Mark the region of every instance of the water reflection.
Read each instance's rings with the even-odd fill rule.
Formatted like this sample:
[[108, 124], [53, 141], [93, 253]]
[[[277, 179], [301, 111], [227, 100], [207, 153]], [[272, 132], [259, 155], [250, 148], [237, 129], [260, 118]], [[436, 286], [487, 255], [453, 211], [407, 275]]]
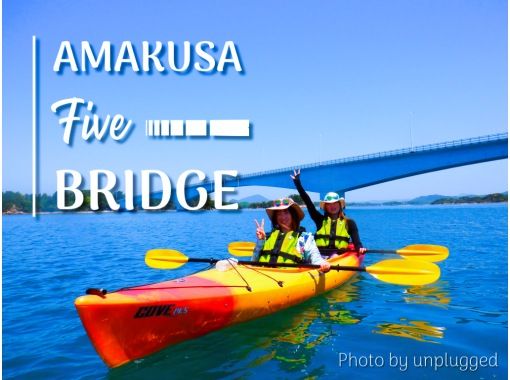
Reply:
[[425, 304], [445, 308], [450, 304], [451, 299], [449, 293], [446, 289], [448, 288], [448, 283], [444, 281], [439, 281], [432, 285], [426, 286], [416, 286], [408, 288], [405, 292], [404, 300], [408, 303], [421, 304]]
[[384, 323], [377, 325], [378, 329], [373, 331], [378, 334], [389, 335], [412, 339], [423, 342], [438, 343], [440, 342], [438, 340], [443, 338], [445, 328], [433, 326], [425, 321], [410, 321], [405, 318], [401, 318], [399, 323]]
[[[438, 343], [443, 339], [446, 328], [432, 325], [429, 321], [419, 320], [413, 320], [405, 317], [399, 319], [398, 323], [388, 322], [381, 323], [377, 325], [378, 330], [372, 331], [377, 334], [390, 335], [411, 339], [423, 342]], [[422, 305], [428, 305], [436, 307], [447, 308], [450, 303], [451, 299], [447, 290], [447, 283], [443, 281], [439, 281], [432, 285], [426, 286], [415, 286], [407, 288], [404, 293], [404, 299], [406, 303]]]
[[[292, 316], [287, 315], [288, 327], [277, 332], [270, 340], [266, 341], [263, 347], [258, 347], [270, 352], [263, 357], [265, 361], [273, 359], [278, 361], [281, 369], [286, 371], [293, 372], [307, 368], [316, 352], [316, 347], [324, 344], [329, 339], [336, 335], [337, 325], [357, 324], [361, 321], [362, 317], [346, 307], [346, 303], [359, 299], [358, 277], [354, 279], [346, 284], [306, 303], [296, 312], [292, 311]], [[261, 357], [248, 364], [249, 368], [259, 366]]]

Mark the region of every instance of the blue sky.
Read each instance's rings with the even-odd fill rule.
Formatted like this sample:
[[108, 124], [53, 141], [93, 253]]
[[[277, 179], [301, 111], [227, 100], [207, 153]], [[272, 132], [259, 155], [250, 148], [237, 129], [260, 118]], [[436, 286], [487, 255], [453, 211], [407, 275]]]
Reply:
[[[6, 0], [3, 6], [3, 189], [31, 192], [31, 63], [32, 36], [36, 35], [39, 42], [39, 191], [52, 193], [56, 190], [56, 169], [75, 169], [87, 178], [89, 170], [108, 169], [121, 176], [124, 170], [158, 169], [167, 172], [175, 185], [178, 175], [189, 169], [199, 169], [211, 176], [215, 169], [232, 169], [245, 173], [376, 152], [503, 132], [507, 131], [507, 1], [332, 1], [326, 2], [286, 1], [272, 2], [203, 1], [187, 2], [157, 1], [20, 1]], [[106, 39], [117, 48], [127, 39], [141, 52], [142, 41], [173, 41], [178, 45], [208, 40], [221, 47], [226, 40], [235, 41], [245, 72], [240, 74], [231, 69], [225, 74], [206, 75], [193, 71], [186, 75], [151, 73], [136, 74], [127, 69], [123, 75], [92, 71], [88, 74], [76, 74], [67, 69], [59, 75], [51, 70], [62, 40], [69, 40], [78, 52], [81, 40], [88, 40], [97, 50]], [[507, 190], [507, 160], [422, 175], [354, 191], [347, 194], [350, 200], [403, 199], [426, 194], [480, 194]], [[119, 113], [136, 122], [132, 133], [122, 144], [112, 140], [87, 142], [75, 137], [72, 148], [62, 142], [63, 129], [50, 109], [52, 102], [74, 96], [92, 100], [100, 116]], [[144, 134], [145, 119], [249, 119], [253, 127], [251, 139], [188, 139], [150, 140]], [[285, 190], [248, 189], [240, 191], [240, 196], [256, 191], [270, 197], [289, 192]]]

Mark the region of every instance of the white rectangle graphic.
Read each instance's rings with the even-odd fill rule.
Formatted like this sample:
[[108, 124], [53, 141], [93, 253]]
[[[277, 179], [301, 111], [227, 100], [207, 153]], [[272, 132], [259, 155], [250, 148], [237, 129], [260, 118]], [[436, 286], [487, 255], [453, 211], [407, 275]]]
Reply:
[[171, 136], [184, 136], [184, 124], [183, 120], [172, 120], [170, 121], [171, 129]]
[[154, 136], [159, 136], [161, 135], [160, 128], [160, 120], [154, 120]]
[[216, 120], [173, 120], [164, 119], [160, 120], [145, 120], [145, 135], [151, 137], [157, 137], [161, 136], [166, 137], [181, 137], [185, 136], [194, 137], [206, 137], [210, 136], [219, 137], [250, 137], [250, 121], [246, 119]]
[[210, 136], [236, 137], [250, 137], [249, 124], [249, 120], [210, 120]]
[[153, 120], [148, 120], [148, 124], [147, 133], [148, 136], [153, 136], [154, 134], [154, 124]]
[[205, 120], [186, 120], [186, 136], [200, 136], [204, 137], [207, 136], [207, 121]]
[[168, 120], [161, 120], [161, 136], [167, 137], [170, 136], [170, 121]]

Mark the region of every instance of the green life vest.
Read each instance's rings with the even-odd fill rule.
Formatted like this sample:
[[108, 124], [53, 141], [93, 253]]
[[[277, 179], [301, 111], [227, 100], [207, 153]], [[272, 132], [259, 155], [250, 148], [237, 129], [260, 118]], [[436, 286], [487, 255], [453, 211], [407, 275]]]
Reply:
[[301, 263], [303, 260], [302, 256], [296, 248], [300, 233], [292, 231], [285, 233], [278, 230], [274, 230], [265, 242], [259, 258], [259, 262], [278, 263]]
[[347, 230], [347, 226], [346, 219], [339, 219], [333, 220], [328, 216], [323, 222], [322, 227], [317, 231], [315, 235], [316, 243], [319, 248], [331, 248], [342, 249], [347, 248], [348, 244], [349, 244], [350, 236]]

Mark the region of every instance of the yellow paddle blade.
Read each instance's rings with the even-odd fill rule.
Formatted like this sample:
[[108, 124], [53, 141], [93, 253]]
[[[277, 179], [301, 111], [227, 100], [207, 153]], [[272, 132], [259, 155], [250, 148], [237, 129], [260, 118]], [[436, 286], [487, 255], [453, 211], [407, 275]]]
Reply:
[[414, 260], [400, 260], [396, 259], [382, 261], [370, 266], [366, 267], [366, 271], [378, 279], [385, 282], [402, 285], [425, 285], [435, 282], [440, 276], [440, 270], [438, 266], [430, 262]]
[[252, 242], [244, 242], [240, 241], [238, 242], [233, 242], [229, 243], [228, 248], [228, 252], [233, 255], [238, 256], [244, 256], [251, 257], [256, 246], [256, 243]]
[[175, 250], [165, 249], [152, 249], [147, 252], [145, 258], [145, 263], [150, 267], [160, 269], [175, 269], [180, 267], [188, 262], [188, 257], [180, 252]]
[[410, 245], [396, 251], [397, 253], [405, 258], [409, 258], [414, 259], [432, 262], [437, 262], [445, 260], [449, 255], [449, 251], [447, 247], [438, 245], [422, 244], [416, 244], [414, 245]]

